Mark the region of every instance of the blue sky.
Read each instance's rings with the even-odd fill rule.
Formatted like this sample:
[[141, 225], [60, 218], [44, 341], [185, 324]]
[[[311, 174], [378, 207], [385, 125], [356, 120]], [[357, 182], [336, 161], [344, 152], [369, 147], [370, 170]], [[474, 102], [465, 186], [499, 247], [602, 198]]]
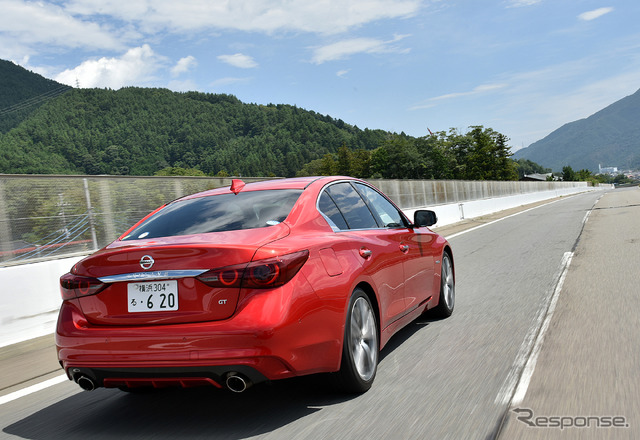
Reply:
[[585, 117], [640, 89], [640, 2], [636, 0], [159, 0], [0, 0], [0, 56], [52, 79], [74, 86], [118, 89], [125, 86], [162, 87], [174, 90], [233, 94], [246, 103], [285, 103], [326, 114], [362, 128], [383, 129], [418, 136], [437, 131], [483, 124], [509, 136], [513, 151], [535, 142], [566, 123]]

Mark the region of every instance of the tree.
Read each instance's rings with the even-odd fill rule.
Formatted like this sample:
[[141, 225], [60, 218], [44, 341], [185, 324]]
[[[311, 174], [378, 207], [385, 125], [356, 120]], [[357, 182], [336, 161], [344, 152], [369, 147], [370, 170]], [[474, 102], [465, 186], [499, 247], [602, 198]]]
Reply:
[[371, 169], [370, 171], [371, 156], [371, 152], [363, 149], [359, 149], [351, 152], [351, 159], [349, 175], [354, 177], [361, 178], [366, 178], [370, 177]]
[[576, 179], [576, 180], [581, 181], [587, 181], [592, 179], [593, 177], [592, 172], [586, 169], [582, 169], [575, 173]]
[[497, 162], [497, 168], [495, 174], [496, 180], [517, 180], [518, 176], [514, 162], [510, 159], [513, 154], [507, 144], [509, 140], [509, 138], [503, 134], [497, 132], [495, 139], [495, 151]]
[[384, 147], [379, 147], [372, 152], [371, 155], [370, 165], [371, 175], [372, 178], [377, 179], [383, 178], [385, 172], [388, 167], [389, 162], [388, 151]]
[[332, 154], [325, 154], [321, 160], [321, 165], [319, 169], [321, 175], [333, 175], [337, 174], [337, 165], [334, 159]]
[[374, 172], [380, 173], [383, 178], [394, 179], [414, 179], [423, 178], [424, 174], [423, 162], [417, 149], [415, 144], [405, 137], [400, 136], [396, 136], [384, 142], [380, 148], [385, 152], [379, 154], [377, 158], [381, 162], [376, 162]]
[[317, 176], [322, 175], [323, 159], [314, 159], [303, 166], [301, 170], [299, 170], [296, 174], [297, 177], [312, 176]]
[[514, 161], [514, 165], [516, 169], [518, 174], [518, 178], [522, 179], [525, 175], [536, 174], [545, 174], [553, 172], [550, 168], [545, 168], [538, 164], [528, 159], [521, 158]]
[[349, 148], [348, 148], [344, 142], [338, 150], [337, 154], [336, 170], [336, 174], [341, 175], [349, 175], [351, 171], [351, 162], [352, 154]]
[[206, 176], [205, 173], [198, 169], [192, 168], [168, 167], [163, 169], [156, 172], [155, 175], [158, 176]]
[[577, 180], [576, 175], [574, 171], [571, 166], [564, 166], [562, 172], [562, 177], [564, 181], [575, 181]]

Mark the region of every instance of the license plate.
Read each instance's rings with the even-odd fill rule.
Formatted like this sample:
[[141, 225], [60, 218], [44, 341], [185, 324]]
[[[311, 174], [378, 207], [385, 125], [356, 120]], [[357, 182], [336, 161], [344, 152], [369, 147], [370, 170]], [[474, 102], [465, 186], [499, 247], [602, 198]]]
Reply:
[[129, 283], [127, 287], [128, 299], [128, 312], [144, 312], [173, 311], [178, 310], [178, 288], [176, 280], [166, 280], [161, 281], [154, 281], [134, 283]]

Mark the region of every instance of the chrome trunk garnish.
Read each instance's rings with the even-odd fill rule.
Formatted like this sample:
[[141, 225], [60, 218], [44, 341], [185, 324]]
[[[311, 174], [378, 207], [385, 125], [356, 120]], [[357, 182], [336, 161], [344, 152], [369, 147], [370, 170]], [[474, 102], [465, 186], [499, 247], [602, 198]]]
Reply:
[[176, 279], [190, 277], [195, 277], [207, 271], [209, 269], [198, 269], [194, 270], [170, 270], [164, 271], [142, 272], [122, 274], [99, 277], [98, 278], [101, 282], [106, 283], [124, 282], [133, 281], [149, 281], [153, 280]]

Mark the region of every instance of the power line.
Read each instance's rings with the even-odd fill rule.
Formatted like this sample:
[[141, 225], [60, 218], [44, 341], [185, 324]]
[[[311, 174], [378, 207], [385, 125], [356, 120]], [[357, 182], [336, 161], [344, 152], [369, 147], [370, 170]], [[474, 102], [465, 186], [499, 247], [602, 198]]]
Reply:
[[63, 85], [59, 86], [44, 93], [30, 98], [0, 110], [0, 116], [21, 110], [39, 104], [43, 103], [60, 95], [71, 89], [69, 86]]

